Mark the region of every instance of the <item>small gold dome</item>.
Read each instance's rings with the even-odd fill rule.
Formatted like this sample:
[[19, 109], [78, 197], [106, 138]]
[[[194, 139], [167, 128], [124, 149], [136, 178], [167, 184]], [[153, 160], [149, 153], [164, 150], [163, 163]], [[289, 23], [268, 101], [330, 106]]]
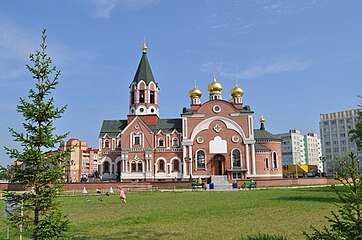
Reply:
[[235, 99], [231, 98], [229, 99], [229, 103], [234, 104], [234, 100]]
[[221, 94], [222, 90], [222, 86], [218, 81], [217, 83], [215, 76], [213, 80], [208, 86], [208, 92], [220, 92]]
[[243, 90], [244, 89], [241, 89], [236, 83], [236, 86], [230, 90], [230, 93], [232, 97], [242, 97], [244, 93]]
[[259, 120], [261, 122], [259, 123], [264, 123], [265, 121], [265, 119], [262, 114]]
[[200, 91], [196, 86], [196, 84], [189, 92], [189, 96], [192, 98], [200, 98], [202, 95], [201, 89]]
[[144, 45], [143, 43], [142, 51], [143, 53], [147, 53], [147, 49], [146, 40], [144, 40]]

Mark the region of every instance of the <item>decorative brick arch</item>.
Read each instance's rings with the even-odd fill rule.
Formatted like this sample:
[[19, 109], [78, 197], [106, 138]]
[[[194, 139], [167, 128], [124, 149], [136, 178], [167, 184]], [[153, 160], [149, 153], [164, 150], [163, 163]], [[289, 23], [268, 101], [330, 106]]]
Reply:
[[245, 134], [242, 128], [234, 121], [228, 118], [220, 116], [215, 116], [206, 119], [200, 122], [193, 130], [190, 138], [193, 142], [198, 133], [204, 130], [209, 129], [209, 127], [212, 122], [217, 120], [221, 121], [226, 125], [227, 129], [231, 129], [239, 133], [243, 140], [247, 139]]

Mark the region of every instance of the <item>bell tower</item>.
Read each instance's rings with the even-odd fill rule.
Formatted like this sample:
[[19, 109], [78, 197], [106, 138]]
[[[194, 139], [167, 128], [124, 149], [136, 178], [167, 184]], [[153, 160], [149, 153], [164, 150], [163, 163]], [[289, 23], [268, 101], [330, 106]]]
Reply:
[[130, 91], [129, 115], [133, 120], [134, 116], [154, 116], [157, 120], [159, 116], [158, 96], [159, 94], [159, 88], [157, 83], [155, 82], [147, 56], [147, 46], [145, 41], [142, 48], [142, 56], [139, 64], [134, 78], [129, 87]]

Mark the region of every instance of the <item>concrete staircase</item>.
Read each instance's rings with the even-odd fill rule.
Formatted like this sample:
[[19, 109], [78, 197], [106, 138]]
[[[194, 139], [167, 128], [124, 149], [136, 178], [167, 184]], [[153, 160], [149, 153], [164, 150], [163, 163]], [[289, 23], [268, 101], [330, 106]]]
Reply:
[[232, 184], [229, 183], [226, 175], [216, 176], [212, 175], [211, 178], [211, 183], [214, 183], [214, 190], [217, 191], [225, 191], [232, 190]]

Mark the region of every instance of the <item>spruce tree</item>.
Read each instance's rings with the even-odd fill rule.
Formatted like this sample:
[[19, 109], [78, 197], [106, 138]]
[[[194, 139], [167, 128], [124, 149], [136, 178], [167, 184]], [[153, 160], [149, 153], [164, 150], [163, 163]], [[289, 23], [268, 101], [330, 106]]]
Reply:
[[[351, 137], [356, 143], [359, 150], [362, 150], [362, 104], [358, 106], [360, 107], [360, 108], [358, 121], [357, 121], [355, 129], [353, 129], [348, 133], [352, 136]], [[361, 96], [358, 97], [362, 98]]]
[[314, 231], [311, 235], [304, 233], [308, 239], [313, 240], [362, 240], [362, 186], [361, 175], [358, 173], [356, 155], [353, 153], [349, 153], [350, 161], [345, 162], [346, 167], [341, 171], [339, 173], [339, 180], [343, 187], [332, 186], [336, 193], [338, 202], [335, 203], [338, 209], [338, 213], [331, 211], [333, 217], [326, 217], [331, 226], [325, 227], [321, 230], [311, 227]]
[[54, 151], [55, 147], [69, 134], [56, 135], [55, 132], [54, 120], [61, 118], [67, 106], [57, 108], [54, 104], [54, 100], [50, 93], [56, 88], [60, 74], [56, 67], [52, 65], [52, 61], [46, 52], [47, 47], [46, 42], [46, 30], [42, 30], [42, 42], [40, 46], [41, 50], [36, 50], [34, 54], [30, 54], [30, 59], [31, 65], [25, 65], [35, 82], [35, 87], [29, 90], [28, 99], [21, 98], [17, 110], [24, 118], [23, 127], [25, 132], [20, 132], [16, 131], [12, 128], [9, 129], [14, 141], [19, 142], [21, 147], [17, 149], [4, 148], [11, 159], [16, 160], [22, 163], [20, 166], [14, 166], [9, 169], [10, 181], [23, 184], [28, 191], [22, 194], [17, 194], [9, 192], [5, 195], [9, 201], [15, 203], [22, 203], [22, 210], [18, 209], [9, 218], [10, 222], [15, 226], [22, 226], [31, 234], [33, 239], [64, 239], [65, 235], [68, 230], [69, 220], [63, 215], [60, 205], [56, 198], [61, 189], [64, 175], [65, 159], [68, 153], [59, 151]]

